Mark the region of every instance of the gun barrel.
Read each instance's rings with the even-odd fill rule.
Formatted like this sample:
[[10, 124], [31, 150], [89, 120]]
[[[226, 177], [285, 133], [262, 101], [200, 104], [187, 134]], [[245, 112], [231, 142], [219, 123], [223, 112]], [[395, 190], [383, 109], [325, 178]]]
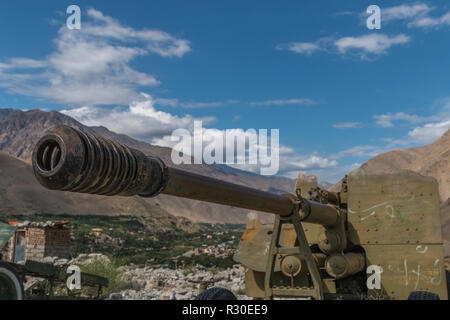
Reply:
[[140, 151], [95, 135], [66, 126], [59, 126], [43, 136], [35, 146], [32, 158], [34, 172], [37, 179], [42, 185], [49, 189], [111, 196], [115, 195], [124, 196], [139, 195], [145, 197], [151, 197], [160, 193], [187, 198], [271, 213], [286, 216], [291, 214], [295, 207], [292, 201], [287, 197], [208, 177], [167, 166], [158, 158], [146, 156]]
[[284, 196], [271, 193], [236, 184], [216, 179], [170, 167], [168, 169], [168, 183], [162, 193], [181, 197], [227, 205], [248, 209], [266, 212], [283, 215], [289, 215], [293, 212], [294, 206], [291, 200]]

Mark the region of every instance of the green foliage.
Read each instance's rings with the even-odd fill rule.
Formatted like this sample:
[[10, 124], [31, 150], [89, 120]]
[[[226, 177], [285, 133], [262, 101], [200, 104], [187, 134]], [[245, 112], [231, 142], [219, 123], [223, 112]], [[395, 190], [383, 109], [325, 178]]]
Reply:
[[[213, 224], [201, 223], [195, 232], [186, 232], [175, 227], [169, 230], [159, 230], [150, 217], [126, 216], [73, 215], [63, 214], [59, 215], [43, 214], [37, 214], [26, 216], [0, 216], [0, 221], [6, 222], [14, 220], [18, 221], [31, 220], [29, 221], [69, 220], [72, 235], [71, 246], [71, 256], [75, 257], [82, 253], [101, 253], [114, 258], [116, 265], [141, 265], [149, 263], [156, 264], [165, 264], [174, 269], [173, 259], [192, 249], [207, 246], [216, 246], [224, 242], [230, 248], [235, 248], [244, 229], [244, 225], [234, 224]], [[234, 264], [232, 257], [222, 258], [217, 258], [211, 255], [205, 254], [189, 258], [183, 256], [177, 260], [185, 260], [185, 267], [193, 266], [199, 264], [209, 267], [228, 268]], [[92, 228], [99, 228], [102, 232], [93, 232]], [[205, 235], [213, 236], [209, 239]]]
[[186, 267], [183, 270], [183, 274], [185, 277], [190, 274], [193, 273], [194, 273], [195, 269], [193, 265], [190, 265]]
[[219, 258], [212, 255], [205, 254], [201, 254], [197, 256], [193, 256], [189, 258], [185, 258], [185, 265], [190, 266], [194, 266], [197, 264], [199, 264], [205, 267], [210, 268], [219, 268], [221, 269], [230, 268], [235, 264], [237, 263], [232, 259], [232, 255], [225, 258]]
[[[125, 283], [123, 279], [124, 269], [120, 268], [120, 264], [118, 260], [114, 258], [112, 258], [110, 263], [105, 263], [99, 260], [94, 260], [91, 263], [80, 266], [81, 271], [87, 273], [103, 277], [108, 279], [108, 287], [102, 289], [102, 295], [107, 296], [111, 293], [120, 291], [124, 289]], [[90, 288], [86, 288], [85, 291], [90, 291]], [[88, 294], [91, 292], [84, 292], [84, 294]]]

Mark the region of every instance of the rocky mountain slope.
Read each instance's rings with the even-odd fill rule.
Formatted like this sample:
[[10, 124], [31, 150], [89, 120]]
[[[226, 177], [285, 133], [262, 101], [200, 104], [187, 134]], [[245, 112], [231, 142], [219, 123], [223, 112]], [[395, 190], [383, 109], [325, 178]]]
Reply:
[[[129, 137], [125, 135], [112, 132], [103, 127], [88, 127], [69, 117], [57, 112], [45, 112], [38, 110], [24, 111], [9, 109], [0, 109], [0, 150], [26, 161], [30, 160], [33, 148], [40, 136], [50, 129], [61, 124], [67, 125], [102, 136], [159, 157], [169, 165], [172, 165], [170, 154], [172, 149], [152, 145]], [[97, 197], [82, 195], [100, 202], [129, 203], [125, 205], [119, 205], [114, 209], [101, 211], [102, 214], [116, 214], [128, 212], [127, 206], [134, 207], [129, 202], [139, 202], [163, 208], [173, 215], [186, 217], [194, 221], [211, 222], [245, 223], [245, 218], [248, 212], [247, 210], [162, 195], [152, 199], [142, 199], [128, 200], [124, 198], [116, 198]], [[225, 166], [202, 165], [180, 165], [179, 168], [189, 171], [235, 183], [273, 192], [282, 193], [291, 192], [295, 184], [294, 180], [281, 177], [265, 177], [238, 170]], [[44, 207], [38, 208], [38, 203], [27, 212], [52, 208], [51, 212], [75, 210], [74, 212], [82, 212], [84, 208], [83, 204], [78, 208], [68, 206], [64, 209], [63, 202], [56, 200], [64, 193], [58, 192], [52, 194], [50, 198], [43, 200]], [[5, 204], [0, 204], [0, 210], [9, 212], [15, 208], [24, 207], [19, 202], [26, 199], [8, 198], [7, 205], [9, 209], [2, 208]], [[5, 181], [0, 182], [0, 187], [13, 189], [18, 187], [18, 180], [13, 177], [20, 173], [15, 171], [11, 176], [13, 180], [9, 187], [4, 185]], [[4, 163], [0, 168], [5, 168], [7, 162], [15, 162], [3, 155]], [[33, 184], [37, 194], [44, 191], [42, 187]], [[28, 182], [24, 180], [22, 183], [25, 188]], [[27, 177], [35, 182], [34, 176]], [[266, 221], [271, 219], [266, 214]], [[69, 198], [74, 195], [63, 195]]]

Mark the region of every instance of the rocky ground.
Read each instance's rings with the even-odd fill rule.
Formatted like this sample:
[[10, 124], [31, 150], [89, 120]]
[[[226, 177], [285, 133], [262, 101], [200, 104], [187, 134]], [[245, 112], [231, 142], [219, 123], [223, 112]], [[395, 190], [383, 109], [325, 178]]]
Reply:
[[[186, 269], [179, 269], [177, 270], [166, 268], [148, 266], [144, 267], [130, 266], [125, 266], [119, 267], [122, 274], [123, 290], [118, 292], [111, 293], [108, 298], [112, 300], [192, 300], [202, 291], [208, 288], [215, 287], [221, 287], [230, 290], [236, 295], [239, 300], [245, 300], [250, 298], [244, 295], [245, 286], [244, 279], [244, 273], [245, 269], [240, 265], [235, 265], [231, 268], [220, 270], [214, 270], [208, 269], [200, 265]], [[107, 256], [96, 253], [90, 254], [82, 254], [71, 260], [54, 257], [46, 257], [43, 262], [55, 265], [61, 267], [66, 267], [70, 265], [76, 265], [80, 266], [89, 264], [95, 262], [99, 262], [103, 264], [109, 264], [110, 260]]]
[[176, 270], [164, 268], [154, 268], [150, 267], [138, 268], [128, 268], [124, 274], [127, 289], [110, 295], [109, 299], [142, 300], [189, 300], [193, 299], [203, 290], [210, 287], [221, 287], [232, 291], [240, 300], [249, 298], [244, 295], [244, 267], [237, 265], [229, 269], [211, 272], [202, 266], [198, 265], [191, 270]]
[[110, 263], [110, 259], [106, 256], [102, 254], [98, 253], [92, 253], [90, 254], [81, 254], [77, 257], [72, 259], [67, 259], [55, 257], [51, 257], [49, 256], [44, 258], [42, 262], [45, 263], [52, 264], [59, 267], [66, 267], [70, 265], [82, 265], [89, 264], [93, 262], [98, 262], [108, 264]]

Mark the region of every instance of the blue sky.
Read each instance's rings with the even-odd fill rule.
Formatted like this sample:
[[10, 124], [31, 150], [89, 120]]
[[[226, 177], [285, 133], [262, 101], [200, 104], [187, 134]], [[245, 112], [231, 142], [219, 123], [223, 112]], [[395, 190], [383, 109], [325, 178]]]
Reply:
[[[193, 120], [200, 119], [212, 135], [227, 129], [280, 129], [280, 175], [295, 177], [298, 171], [318, 174], [320, 179], [333, 182], [374, 155], [393, 149], [423, 145], [433, 141], [450, 127], [450, 83], [448, 79], [450, 68], [450, 4], [445, 1], [146, 1], [14, 1], [0, 2], [0, 108], [40, 109], [62, 111], [88, 125], [101, 125], [146, 141], [170, 146], [169, 135], [176, 128], [191, 128]], [[73, 3], [81, 7], [81, 30], [67, 30], [65, 9]], [[381, 7], [381, 30], [368, 30], [366, 8], [373, 3]]]

